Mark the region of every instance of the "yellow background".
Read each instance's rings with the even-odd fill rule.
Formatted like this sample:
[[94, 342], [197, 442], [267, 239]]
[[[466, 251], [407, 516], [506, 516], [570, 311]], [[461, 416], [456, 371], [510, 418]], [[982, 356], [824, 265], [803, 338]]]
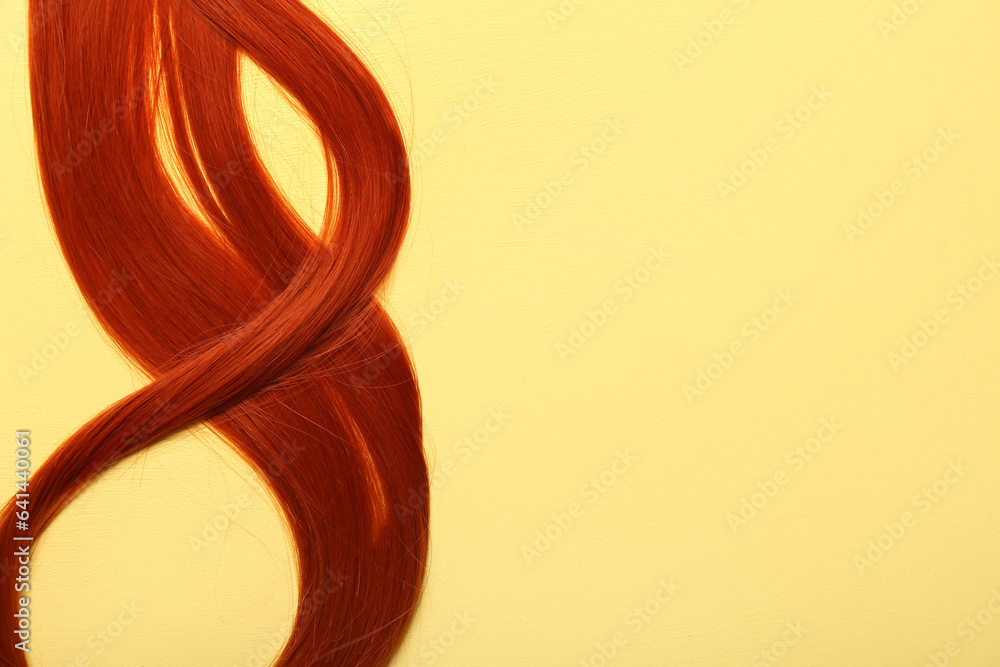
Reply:
[[[620, 640], [610, 665], [925, 665], [931, 656], [962, 667], [994, 665], [1000, 654], [1000, 617], [974, 631], [965, 619], [987, 607], [1000, 581], [997, 498], [1000, 280], [992, 280], [960, 308], [955, 293], [999, 250], [998, 2], [730, 0], [668, 3], [634, 0], [316, 0], [316, 5], [363, 53], [392, 95], [412, 146], [416, 183], [412, 229], [387, 296], [412, 348], [424, 402], [427, 454], [440, 473], [432, 496], [432, 545], [423, 605], [394, 665], [600, 665], [600, 645]], [[282, 636], [293, 607], [292, 568], [279, 516], [244, 466], [202, 428], [120, 465], [80, 496], [46, 533], [32, 561], [33, 665], [250, 665]], [[31, 428], [35, 465], [87, 418], [141, 384], [86, 313], [54, 242], [40, 197], [26, 97], [26, 2], [0, 6], [2, 49], [0, 269], [3, 285], [0, 387], [10, 485], [13, 481], [13, 430]], [[305, 126], [248, 67], [248, 96], [269, 162], [304, 214], [322, 201], [320, 161]], [[894, 368], [889, 358], [942, 308], [947, 319], [912, 359]], [[902, 193], [862, 235], [844, 230], [898, 178]], [[801, 469], [794, 452], [816, 434], [824, 417], [843, 426]], [[718, 184], [767, 144], [767, 160], [724, 200]], [[77, 331], [34, 378], [19, 372], [68, 326]], [[948, 129], [958, 138], [924, 172], [910, 163]], [[767, 312], [781, 289], [796, 300], [775, 322]], [[709, 366], [737, 341], [744, 348], [723, 373]], [[703, 394], [687, 400], [700, 369], [718, 376]], [[744, 499], [761, 505], [745, 525], [733, 523]], [[670, 255], [661, 268], [644, 273], [651, 247]], [[871, 565], [858, 564], [880, 537], [888, 549]], [[947, 493], [933, 504], [914, 497], [935, 484]], [[883, 534], [907, 513], [913, 518], [898, 539]], [[131, 620], [110, 643], [98, 638], [121, 619]], [[503, 411], [503, 425], [485, 433], [491, 410]], [[803, 112], [813, 86], [830, 94]], [[637, 460], [608, 474], [617, 454]], [[781, 119], [797, 111], [809, 118], [795, 126]], [[950, 460], [968, 468], [959, 478], [947, 472]], [[634, 607], [657, 609], [638, 624]], [[461, 444], [466, 437], [482, 441], [477, 452]]]

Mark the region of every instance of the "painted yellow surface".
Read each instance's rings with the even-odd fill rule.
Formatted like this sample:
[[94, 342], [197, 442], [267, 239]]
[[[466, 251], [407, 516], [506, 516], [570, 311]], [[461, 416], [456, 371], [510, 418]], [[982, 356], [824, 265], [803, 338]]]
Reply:
[[[416, 183], [412, 231], [386, 297], [412, 348], [424, 400], [428, 456], [433, 464], [432, 545], [425, 597], [396, 665], [862, 666], [995, 665], [1000, 655], [1000, 516], [997, 510], [1000, 265], [997, 1], [908, 0], [651, 2], [584, 0], [317, 0], [317, 7], [359, 47], [390, 91], [410, 138]], [[283, 638], [294, 603], [293, 566], [279, 516], [246, 467], [202, 428], [123, 463], [80, 496], [44, 536], [34, 556], [32, 665], [263, 666]], [[81, 423], [141, 383], [85, 312], [53, 239], [39, 193], [26, 95], [25, 2], [0, 5], [2, 320], [0, 391], [7, 484], [13, 490], [13, 430], [31, 428], [36, 465]], [[322, 166], [306, 127], [249, 66], [247, 96], [268, 164], [307, 217], [323, 202]]]

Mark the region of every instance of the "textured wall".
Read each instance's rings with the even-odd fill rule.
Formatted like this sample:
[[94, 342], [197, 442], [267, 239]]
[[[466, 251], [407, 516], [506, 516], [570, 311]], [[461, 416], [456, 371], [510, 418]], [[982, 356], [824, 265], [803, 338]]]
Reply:
[[[1000, 651], [1000, 538], [997, 509], [1000, 270], [998, 88], [998, 2], [729, 0], [667, 3], [636, 0], [317, 0], [318, 7], [364, 51], [394, 98], [411, 141], [417, 188], [412, 232], [387, 297], [413, 349], [424, 399], [428, 453], [435, 466], [430, 567], [424, 603], [395, 665], [692, 665], [987, 666]], [[225, 446], [203, 431], [173, 438], [107, 475], [58, 518], [33, 557], [33, 664], [126, 666], [255, 665], [280, 642], [293, 606], [292, 563], [275, 508]], [[26, 95], [25, 2], [0, 5], [0, 60], [2, 353], [0, 391], [11, 485], [14, 429], [32, 429], [35, 465], [77, 426], [143, 381], [121, 361], [85, 311], [56, 247], [39, 196]], [[322, 170], [311, 135], [272, 88], [247, 68], [248, 96], [270, 165], [303, 213], [323, 203]]]

